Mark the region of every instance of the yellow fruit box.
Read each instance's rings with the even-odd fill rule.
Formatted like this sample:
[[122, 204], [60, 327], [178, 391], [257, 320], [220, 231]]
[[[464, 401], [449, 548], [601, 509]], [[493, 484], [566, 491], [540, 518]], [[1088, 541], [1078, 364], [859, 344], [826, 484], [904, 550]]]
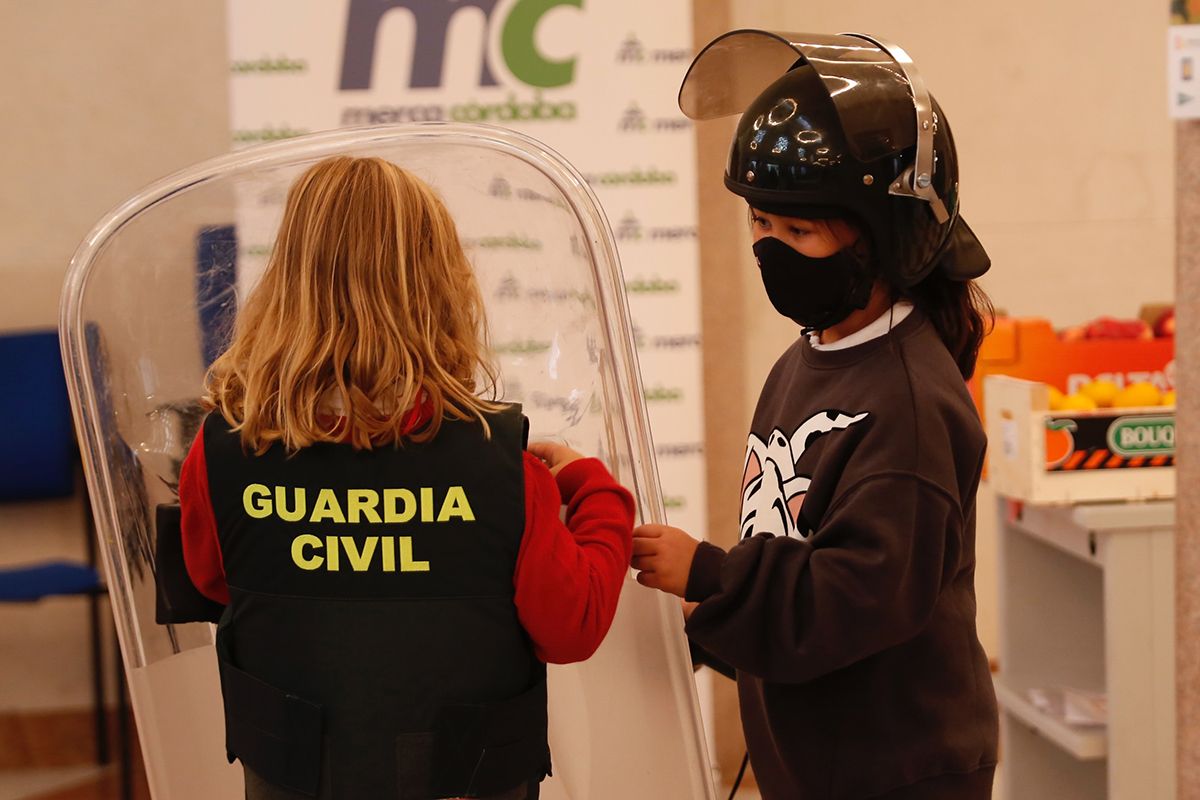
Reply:
[[1171, 498], [1175, 496], [1175, 408], [1171, 406], [1100, 408], [1093, 410], [1051, 410], [1050, 387], [1042, 383], [995, 375], [985, 377], [985, 420], [989, 439], [988, 478], [999, 495], [1032, 503], [1047, 504]]

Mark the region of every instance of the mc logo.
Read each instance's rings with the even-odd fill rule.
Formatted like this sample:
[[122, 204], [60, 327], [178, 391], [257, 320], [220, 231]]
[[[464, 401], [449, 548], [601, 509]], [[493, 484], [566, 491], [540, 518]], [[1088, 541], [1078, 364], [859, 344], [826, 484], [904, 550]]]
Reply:
[[[410, 84], [411, 88], [431, 88], [441, 86], [450, 24], [455, 15], [465, 9], [472, 8], [482, 12], [486, 21], [480, 49], [479, 86], [499, 86], [490, 62], [489, 47], [499, 0], [350, 0], [340, 82], [340, 90], [361, 90], [370, 88], [379, 25], [386, 14], [397, 9], [407, 10], [413, 17], [416, 29]], [[550, 88], [568, 85], [574, 80], [575, 57], [557, 61], [548, 59], [538, 50], [535, 37], [537, 28], [544, 16], [552, 10], [562, 6], [582, 8], [584, 0], [516, 0], [510, 4], [500, 31], [500, 53], [510, 72], [519, 80], [533, 87]]]

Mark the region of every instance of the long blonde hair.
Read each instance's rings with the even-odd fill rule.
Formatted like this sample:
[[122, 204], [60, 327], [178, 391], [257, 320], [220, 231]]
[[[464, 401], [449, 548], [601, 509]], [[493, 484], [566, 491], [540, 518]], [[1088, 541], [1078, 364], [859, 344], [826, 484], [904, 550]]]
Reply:
[[[444, 419], [479, 420], [488, 429], [483, 414], [500, 406], [477, 395], [477, 376], [495, 394], [496, 373], [488, 352], [482, 296], [449, 212], [431, 188], [405, 170], [381, 158], [332, 157], [314, 164], [290, 187], [279, 232], [263, 276], [240, 310], [230, 346], [212, 365], [206, 377], [206, 405], [221, 412], [248, 449], [260, 454], [279, 441], [290, 451], [322, 441], [349, 441], [355, 448], [432, 439]], [[414, 433], [404, 433], [406, 413], [424, 401], [432, 411], [430, 423]], [[334, 426], [321, 411], [332, 400], [341, 404], [341, 420]]]

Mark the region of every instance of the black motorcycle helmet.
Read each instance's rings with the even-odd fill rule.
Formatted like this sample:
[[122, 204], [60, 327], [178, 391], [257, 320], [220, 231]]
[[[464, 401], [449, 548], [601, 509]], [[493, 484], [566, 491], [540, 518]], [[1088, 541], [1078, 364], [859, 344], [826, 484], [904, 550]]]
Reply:
[[890, 283], [902, 289], [915, 285], [937, 268], [953, 279], [966, 280], [982, 276], [991, 265], [986, 252], [959, 214], [957, 156], [948, 122], [937, 103], [928, 95], [911, 59], [900, 48], [862, 34], [824, 35], [741, 30], [722, 35], [705, 47], [692, 63], [680, 91], [679, 106], [690, 119], [706, 120], [741, 112], [726, 168], [725, 185], [753, 206], [769, 213], [808, 218], [847, 218], [860, 224], [870, 236], [879, 270]]

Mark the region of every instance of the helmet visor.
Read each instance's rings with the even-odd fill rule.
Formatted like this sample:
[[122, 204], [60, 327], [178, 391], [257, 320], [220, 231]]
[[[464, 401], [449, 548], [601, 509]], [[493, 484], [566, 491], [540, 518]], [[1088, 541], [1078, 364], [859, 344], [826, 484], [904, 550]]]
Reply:
[[679, 92], [679, 107], [692, 120], [708, 120], [743, 112], [766, 87], [801, 60], [811, 65], [819, 76], [837, 112], [852, 154], [863, 163], [886, 157], [914, 145], [916, 138], [916, 120], [912, 95], [903, 70], [885, 50], [869, 40], [852, 35], [805, 34], [756, 30], [738, 30], [722, 35], [705, 47], [692, 63]]

